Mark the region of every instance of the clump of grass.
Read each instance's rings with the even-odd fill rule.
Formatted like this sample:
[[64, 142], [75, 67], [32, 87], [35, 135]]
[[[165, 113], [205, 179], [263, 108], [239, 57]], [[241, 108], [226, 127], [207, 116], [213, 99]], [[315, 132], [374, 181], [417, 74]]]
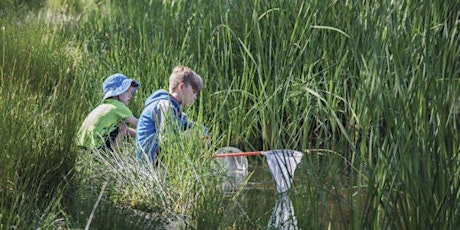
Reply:
[[72, 84], [73, 66], [73, 57], [66, 52], [67, 43], [52, 35], [55, 31], [38, 21], [22, 21], [15, 17], [9, 16], [1, 19], [0, 41], [1, 69], [0, 75], [1, 83], [0, 96], [1, 100], [0, 104], [2, 132], [0, 156], [4, 159], [1, 164], [0, 177], [2, 182], [0, 187], [2, 214], [0, 218], [0, 226], [22, 228], [61, 225], [60, 219], [66, 216], [62, 204], [66, 182], [72, 169], [74, 156], [67, 153], [72, 152], [72, 143], [67, 140], [73, 139], [74, 131], [65, 127], [72, 127], [74, 121], [71, 115], [63, 113], [63, 111], [74, 111], [77, 105], [72, 103], [68, 93], [78, 88], [78, 84]]
[[[220, 182], [219, 175], [220, 166], [215, 163], [212, 154], [212, 148], [207, 141], [203, 141], [202, 136], [198, 130], [191, 130], [183, 135], [169, 138], [162, 147], [158, 165], [138, 161], [133, 148], [134, 144], [129, 142], [117, 152], [107, 152], [100, 150], [82, 152], [78, 162], [77, 172], [80, 190], [97, 192], [103, 184], [107, 182], [106, 195], [107, 200], [115, 206], [135, 209], [170, 224], [188, 226], [195, 226], [197, 220], [192, 219], [193, 211], [202, 207], [200, 202], [203, 196], [213, 193], [219, 189], [218, 183]], [[220, 191], [219, 196], [214, 198], [222, 199], [224, 194]]]

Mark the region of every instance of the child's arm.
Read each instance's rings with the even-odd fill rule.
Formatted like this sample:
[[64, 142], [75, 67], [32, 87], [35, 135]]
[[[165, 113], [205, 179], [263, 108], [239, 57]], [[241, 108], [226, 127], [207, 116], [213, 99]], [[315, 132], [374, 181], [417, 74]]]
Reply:
[[112, 144], [112, 149], [115, 151], [119, 150], [118, 149], [119, 143], [121, 143], [121, 140], [127, 135], [129, 135], [128, 131], [129, 127], [128, 126], [125, 122], [121, 121], [120, 123], [119, 121], [119, 130], [117, 135], [113, 143]]
[[127, 123], [131, 125], [131, 127], [126, 127], [126, 129], [125, 129], [128, 136], [132, 137], [136, 137], [136, 132], [135, 128], [131, 128], [134, 127], [136, 127], [138, 122], [138, 119], [135, 117], [129, 117], [126, 119]]
[[127, 121], [132, 127], [136, 127], [138, 122], [138, 119], [135, 117], [129, 117], [126, 119]]
[[128, 136], [132, 137], [136, 137], [136, 130], [134, 128], [128, 127], [126, 131], [128, 135]]
[[186, 114], [184, 113], [182, 113], [181, 118], [181, 124], [183, 129], [185, 130], [190, 129], [195, 127], [197, 128], [201, 128], [203, 132], [203, 134], [205, 138], [209, 138], [209, 129], [205, 126], [192, 121], [188, 120]]

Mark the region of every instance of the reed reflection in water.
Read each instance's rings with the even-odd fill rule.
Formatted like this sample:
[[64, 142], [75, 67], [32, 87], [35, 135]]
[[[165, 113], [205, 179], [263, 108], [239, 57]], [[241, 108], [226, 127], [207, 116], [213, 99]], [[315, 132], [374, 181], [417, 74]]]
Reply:
[[[277, 193], [277, 199], [268, 223], [268, 229], [298, 229], [297, 221], [292, 202], [289, 197], [287, 191], [290, 189], [296, 167], [301, 160], [303, 155], [301, 152], [290, 150], [272, 150], [268, 151], [265, 151], [263, 155], [265, 156], [269, 167], [268, 167], [276, 185]], [[248, 161], [246, 156], [240, 156], [236, 157], [230, 157], [218, 158], [219, 161], [226, 170], [227, 179], [225, 182], [224, 188], [225, 192], [230, 193], [237, 191], [242, 188], [247, 189], [251, 189], [247, 182], [248, 172]], [[230, 147], [229, 147], [218, 150], [216, 154], [228, 153], [231, 152], [235, 153], [243, 151], [236, 148]], [[259, 182], [251, 183], [252, 184], [256, 184]]]

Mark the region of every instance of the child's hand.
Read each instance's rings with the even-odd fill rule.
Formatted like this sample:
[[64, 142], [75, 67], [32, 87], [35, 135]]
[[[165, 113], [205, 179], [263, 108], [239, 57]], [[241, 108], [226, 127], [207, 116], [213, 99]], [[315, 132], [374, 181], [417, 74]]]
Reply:
[[124, 122], [120, 122], [119, 125], [119, 129], [121, 134], [122, 132], [123, 136], [135, 137], [136, 135], [136, 130], [130, 127]]
[[124, 122], [119, 122], [119, 132], [125, 133], [126, 131], [127, 133], [128, 128], [127, 124]]

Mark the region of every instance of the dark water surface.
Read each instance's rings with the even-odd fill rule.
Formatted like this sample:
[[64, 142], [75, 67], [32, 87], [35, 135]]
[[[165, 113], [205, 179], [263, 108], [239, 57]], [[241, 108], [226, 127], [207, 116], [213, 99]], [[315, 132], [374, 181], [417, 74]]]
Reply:
[[[299, 229], [297, 225], [297, 220], [295, 214], [294, 207], [288, 193], [284, 193], [278, 194], [275, 181], [266, 162], [263, 160], [255, 162], [250, 160], [249, 171], [249, 180], [247, 184], [245, 184], [241, 197], [236, 201], [234, 201], [240, 205], [234, 210], [228, 210], [229, 216], [233, 216], [232, 221], [234, 226], [237, 226], [237, 229], [258, 229], [262, 228], [273, 229]], [[234, 215], [238, 213], [240, 215]]]
[[[223, 219], [217, 220], [220, 226], [229, 226], [223, 229], [325, 229], [333, 220], [335, 228], [346, 228], [349, 217], [341, 210], [345, 209], [340, 205], [342, 198], [340, 194], [335, 195], [325, 190], [320, 192], [331, 194], [319, 203], [312, 203], [308, 178], [307, 167], [305, 163], [301, 162], [296, 170], [292, 189], [286, 193], [277, 193], [276, 184], [264, 157], [254, 157], [249, 160], [249, 179], [239, 192], [237, 199], [230, 199], [225, 203]], [[102, 202], [95, 211], [90, 229], [175, 229], [174, 225], [169, 222], [161, 221], [153, 216], [133, 210], [116, 208]], [[97, 196], [98, 191], [94, 191], [93, 198], [88, 198], [77, 200], [72, 218], [75, 227], [83, 229], [86, 225]], [[233, 197], [230, 191], [229, 198]]]

